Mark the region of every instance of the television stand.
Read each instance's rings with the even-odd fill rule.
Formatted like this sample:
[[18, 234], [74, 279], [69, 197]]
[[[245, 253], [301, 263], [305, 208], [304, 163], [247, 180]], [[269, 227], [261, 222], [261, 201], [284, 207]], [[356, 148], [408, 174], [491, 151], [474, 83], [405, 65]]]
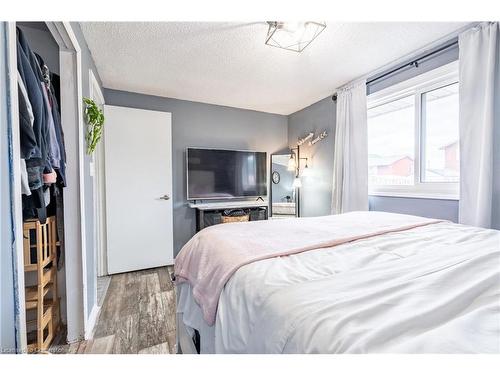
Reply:
[[189, 207], [196, 210], [196, 230], [197, 232], [208, 226], [219, 224], [223, 222], [222, 216], [224, 211], [230, 209], [241, 209], [248, 213], [249, 217], [249, 221], [264, 220], [268, 220], [268, 202], [264, 200], [260, 201], [236, 201], [220, 202], [198, 203], [195, 202], [189, 203]]

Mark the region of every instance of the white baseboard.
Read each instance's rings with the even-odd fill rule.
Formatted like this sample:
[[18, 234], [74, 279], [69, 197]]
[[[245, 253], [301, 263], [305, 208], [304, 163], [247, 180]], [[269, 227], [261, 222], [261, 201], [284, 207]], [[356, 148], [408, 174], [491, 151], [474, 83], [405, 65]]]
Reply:
[[92, 339], [94, 334], [94, 330], [100, 311], [101, 307], [96, 304], [93, 307], [91, 312], [87, 321], [86, 327], [85, 338], [87, 340]]

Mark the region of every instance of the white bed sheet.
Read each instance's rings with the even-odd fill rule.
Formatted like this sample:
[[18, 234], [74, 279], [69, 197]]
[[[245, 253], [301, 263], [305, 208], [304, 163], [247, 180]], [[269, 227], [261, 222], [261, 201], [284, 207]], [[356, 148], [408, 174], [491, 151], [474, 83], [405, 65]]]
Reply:
[[194, 299], [189, 283], [182, 283], [177, 285], [177, 296], [178, 294], [176, 312], [182, 314], [182, 320], [192, 338], [194, 335], [194, 328], [200, 333], [200, 354], [215, 354], [215, 325], [210, 326], [204, 321], [201, 309]]
[[263, 260], [242, 267], [232, 277], [226, 285], [219, 301], [215, 327], [209, 327], [202, 319], [201, 312], [190, 294], [189, 287], [180, 286], [179, 311], [184, 312], [184, 323], [199, 330], [202, 338], [202, 352], [233, 353], [500, 353], [500, 232], [443, 222], [402, 232], [387, 234], [334, 247], [310, 251], [294, 255]]

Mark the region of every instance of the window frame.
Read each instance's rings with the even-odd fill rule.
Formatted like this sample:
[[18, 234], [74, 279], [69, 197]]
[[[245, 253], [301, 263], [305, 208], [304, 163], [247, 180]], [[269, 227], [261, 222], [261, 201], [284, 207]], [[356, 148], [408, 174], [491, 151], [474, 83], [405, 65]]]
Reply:
[[459, 200], [459, 182], [422, 182], [421, 162], [423, 142], [422, 103], [422, 96], [426, 93], [459, 82], [458, 67], [458, 60], [412, 78], [376, 92], [367, 97], [367, 110], [409, 96], [413, 96], [415, 101], [414, 105], [415, 111], [414, 132], [415, 130], [414, 145], [414, 185], [379, 185], [377, 186], [369, 185], [369, 195], [377, 196], [402, 197]]

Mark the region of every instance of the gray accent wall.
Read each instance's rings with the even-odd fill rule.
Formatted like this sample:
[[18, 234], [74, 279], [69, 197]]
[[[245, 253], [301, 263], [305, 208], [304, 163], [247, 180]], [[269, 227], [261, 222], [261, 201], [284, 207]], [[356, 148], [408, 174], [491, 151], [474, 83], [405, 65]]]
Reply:
[[[300, 148], [300, 157], [308, 157], [308, 165], [310, 169], [310, 176], [302, 178], [302, 188], [300, 189], [300, 216], [318, 216], [330, 214], [331, 204], [333, 169], [334, 144], [336, 113], [336, 105], [330, 96], [324, 99], [288, 116], [288, 141], [289, 147], [296, 147], [297, 140], [311, 132], [318, 134], [326, 129], [328, 136], [318, 143], [312, 146], [305, 144]], [[305, 166], [305, 161], [301, 161], [301, 166]]]
[[448, 220], [455, 222], [458, 222], [458, 200], [429, 199], [376, 196], [369, 196], [369, 209], [372, 211], [382, 211], [413, 215]]
[[187, 206], [185, 164], [185, 150], [187, 146], [263, 151], [267, 152], [269, 166], [270, 154], [280, 151], [287, 146], [287, 116], [207, 104], [129, 92], [104, 89], [106, 105], [123, 106], [142, 109], [171, 112], [172, 118], [173, 208], [174, 256], [195, 233], [195, 212]]

